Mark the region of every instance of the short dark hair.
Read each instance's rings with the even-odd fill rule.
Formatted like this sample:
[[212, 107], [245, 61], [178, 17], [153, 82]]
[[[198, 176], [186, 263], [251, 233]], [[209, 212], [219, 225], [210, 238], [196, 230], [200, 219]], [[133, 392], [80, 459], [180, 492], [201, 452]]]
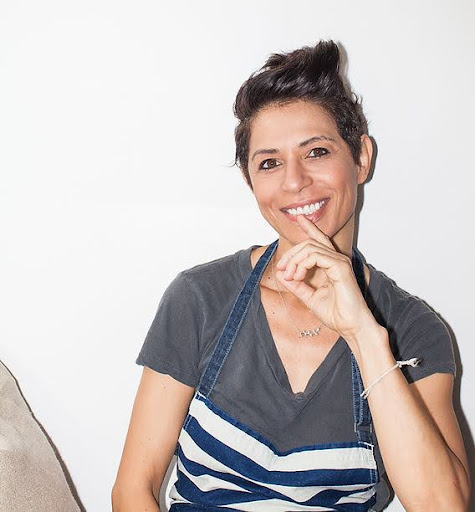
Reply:
[[262, 108], [272, 104], [283, 104], [298, 100], [312, 101], [322, 107], [333, 119], [341, 137], [348, 145], [355, 163], [359, 162], [361, 147], [361, 137], [367, 130], [367, 123], [358, 97], [353, 93], [340, 73], [340, 52], [338, 46], [332, 41], [321, 41], [314, 47], [306, 46], [288, 53], [272, 54], [261, 69], [250, 76], [239, 89], [234, 105], [234, 113], [238, 120], [238, 124], [235, 130], [235, 141], [236, 147], [235, 162], [241, 169], [249, 185], [251, 186], [248, 166], [250, 131], [252, 121]]

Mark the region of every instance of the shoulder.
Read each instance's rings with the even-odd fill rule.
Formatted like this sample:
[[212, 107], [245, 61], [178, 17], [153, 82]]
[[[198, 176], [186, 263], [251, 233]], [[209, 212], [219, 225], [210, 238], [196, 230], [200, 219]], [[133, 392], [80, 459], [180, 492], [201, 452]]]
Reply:
[[250, 262], [250, 256], [253, 246], [211, 261], [199, 264], [180, 272], [170, 284], [165, 293], [168, 295], [178, 295], [190, 298], [190, 294], [201, 302], [209, 303], [210, 301], [215, 303], [238, 292], [251, 269]]
[[437, 312], [422, 299], [408, 292], [397, 285], [395, 281], [380, 271], [369, 265], [371, 278], [368, 290], [368, 304], [379, 323], [388, 330], [392, 351], [397, 359], [408, 359], [416, 356], [424, 360], [421, 365], [415, 369], [406, 370], [407, 377], [412, 381], [437, 372], [450, 373], [455, 373], [455, 366], [451, 336], [445, 324]]
[[372, 307], [376, 310], [377, 314], [385, 318], [392, 328], [397, 329], [404, 327], [409, 327], [416, 322], [421, 321], [434, 323], [444, 325], [437, 313], [422, 299], [412, 294], [398, 286], [396, 282], [384, 273], [376, 269], [372, 265], [368, 265], [370, 270], [370, 285], [368, 290], [369, 298]]
[[179, 274], [192, 281], [199, 282], [212, 278], [217, 274], [232, 272], [232, 273], [236, 272], [241, 273], [243, 264], [245, 263], [246, 258], [249, 259], [250, 254], [252, 247], [240, 250], [232, 254], [199, 264], [183, 271]]
[[225, 320], [230, 306], [234, 300], [242, 285], [246, 268], [246, 257], [249, 265], [250, 248], [185, 270], [179, 273], [168, 286], [164, 293], [137, 360], [138, 364], [147, 366], [160, 373], [165, 373], [190, 386], [196, 386], [204, 366], [205, 358]]

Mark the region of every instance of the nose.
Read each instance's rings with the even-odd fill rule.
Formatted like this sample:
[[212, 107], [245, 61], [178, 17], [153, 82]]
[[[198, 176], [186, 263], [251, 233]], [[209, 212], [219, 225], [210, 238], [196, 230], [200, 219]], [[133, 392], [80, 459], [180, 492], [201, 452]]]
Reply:
[[303, 164], [297, 159], [289, 159], [286, 164], [284, 173], [283, 174], [282, 189], [287, 192], [297, 193], [304, 189], [307, 186], [311, 184], [312, 180], [310, 175]]

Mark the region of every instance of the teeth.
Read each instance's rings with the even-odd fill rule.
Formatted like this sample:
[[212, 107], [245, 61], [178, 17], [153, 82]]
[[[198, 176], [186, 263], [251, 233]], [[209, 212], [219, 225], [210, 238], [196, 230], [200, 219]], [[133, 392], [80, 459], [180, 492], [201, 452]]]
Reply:
[[286, 212], [291, 214], [292, 215], [309, 215], [320, 209], [324, 203], [323, 199], [322, 201], [310, 205], [306, 205], [303, 207], [293, 208], [286, 210]]

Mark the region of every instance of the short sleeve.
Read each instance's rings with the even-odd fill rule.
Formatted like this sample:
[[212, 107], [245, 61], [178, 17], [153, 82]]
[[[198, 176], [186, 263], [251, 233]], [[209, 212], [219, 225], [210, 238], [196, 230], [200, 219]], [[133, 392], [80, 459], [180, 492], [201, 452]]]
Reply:
[[422, 360], [417, 367], [403, 366], [403, 372], [410, 383], [436, 373], [449, 373], [455, 375], [456, 369], [451, 337], [445, 325], [435, 312], [428, 307], [423, 301], [415, 297], [410, 297], [410, 303], [405, 312], [400, 318], [395, 327], [395, 335], [393, 351], [397, 360], [406, 360], [416, 357]]
[[154, 319], [145, 340], [136, 362], [140, 365], [146, 366], [160, 373], [164, 373], [189, 386], [196, 387], [199, 381], [199, 345], [202, 310], [199, 299], [194, 291], [193, 287], [184, 273], [180, 273], [171, 283], [163, 295]]

